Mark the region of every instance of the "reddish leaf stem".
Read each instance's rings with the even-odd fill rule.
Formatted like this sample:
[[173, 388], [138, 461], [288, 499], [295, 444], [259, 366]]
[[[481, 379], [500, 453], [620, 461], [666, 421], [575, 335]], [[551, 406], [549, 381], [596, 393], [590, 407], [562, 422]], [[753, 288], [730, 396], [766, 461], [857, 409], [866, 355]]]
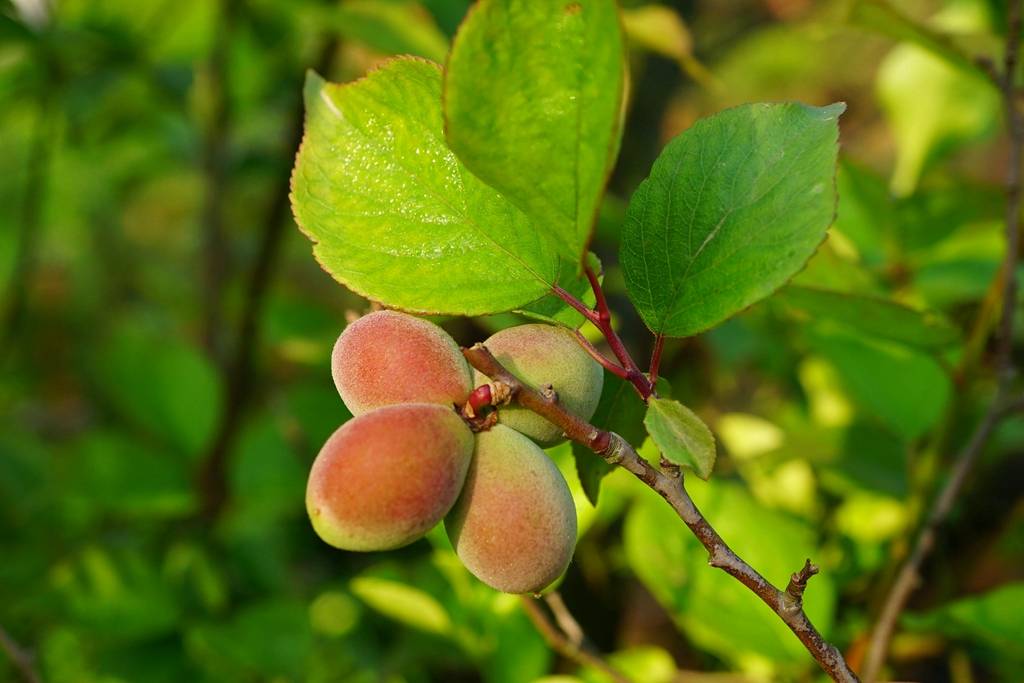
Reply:
[[589, 265], [585, 267], [585, 272], [592, 289], [595, 295], [596, 305], [596, 311], [600, 320], [606, 323], [610, 323], [610, 310], [600, 282], [597, 275]]
[[623, 379], [628, 379], [628, 372], [599, 352], [586, 338], [582, 333], [577, 330], [574, 333], [578, 342], [585, 351], [597, 362], [610, 372]]
[[655, 341], [650, 362], [649, 377], [649, 381], [652, 387], [656, 384], [659, 374], [660, 366], [663, 350], [665, 338], [664, 334], [659, 333], [655, 335]]
[[[645, 402], [654, 392], [654, 385], [640, 369], [629, 353], [625, 345], [612, 326], [610, 310], [605, 296], [597, 275], [590, 267], [586, 265], [585, 272], [595, 295], [596, 306], [593, 310], [561, 286], [554, 285], [551, 292], [564, 301], [581, 314], [601, 332], [621, 366], [614, 366], [602, 356], [588, 343], [584, 348], [604, 367], [618, 376], [630, 382]], [[577, 334], [577, 340], [585, 340], [581, 335]]]
[[552, 293], [564, 301], [587, 319], [596, 326], [600, 327], [597, 314], [569, 292], [558, 285], [552, 285]]

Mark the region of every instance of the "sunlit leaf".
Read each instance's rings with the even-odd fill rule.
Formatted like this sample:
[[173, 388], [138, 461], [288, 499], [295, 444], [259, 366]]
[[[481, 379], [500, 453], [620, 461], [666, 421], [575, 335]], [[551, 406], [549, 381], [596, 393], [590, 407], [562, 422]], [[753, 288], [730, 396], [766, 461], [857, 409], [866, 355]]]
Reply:
[[368, 576], [353, 579], [350, 584], [351, 591], [373, 609], [397, 621], [417, 629], [444, 636], [452, 630], [451, 619], [441, 604], [429, 594], [417, 588], [397, 581]]
[[556, 241], [561, 255], [572, 264], [580, 261], [588, 245], [601, 194], [618, 151], [624, 76], [623, 47], [616, 4], [610, 0], [486, 0], [476, 5], [459, 29], [447, 63], [444, 94], [445, 131], [452, 148], [471, 171], [506, 195]]
[[314, 243], [314, 255], [326, 270], [355, 292], [395, 307], [420, 312], [478, 314], [508, 310], [529, 303], [547, 292], [557, 277], [558, 259], [546, 236], [502, 196], [473, 176], [455, 157], [443, 141], [440, 106], [441, 72], [437, 66], [419, 59], [396, 59], [359, 81], [344, 85], [329, 84], [311, 73], [306, 84], [307, 129], [292, 180], [292, 204], [298, 222]]

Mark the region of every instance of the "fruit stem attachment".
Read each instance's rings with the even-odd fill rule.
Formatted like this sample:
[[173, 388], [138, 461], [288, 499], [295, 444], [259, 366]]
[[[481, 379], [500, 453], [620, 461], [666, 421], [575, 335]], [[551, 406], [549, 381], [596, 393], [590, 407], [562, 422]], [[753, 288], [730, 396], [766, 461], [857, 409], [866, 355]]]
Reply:
[[623, 467], [664, 499], [671, 507], [708, 552], [710, 565], [724, 571], [744, 585], [768, 605], [797, 637], [823, 670], [835, 680], [844, 683], [857, 683], [858, 679], [838, 649], [823, 638], [804, 611], [801, 599], [807, 582], [813, 574], [807, 563], [797, 575], [798, 580], [784, 591], [776, 587], [735, 553], [701, 513], [686, 491], [681, 473], [676, 470], [661, 471], [639, 456], [635, 448], [616, 433], [600, 429], [565, 409], [560, 403], [547, 400], [540, 393], [526, 385], [506, 369], [482, 343], [463, 349], [462, 353], [472, 367], [491, 378], [495, 386], [507, 386], [511, 399], [561, 428], [567, 437], [588, 447], [608, 462]]
[[471, 392], [467, 400], [464, 412], [469, 417], [474, 417], [479, 413], [481, 409], [492, 405], [493, 393], [489, 384], [485, 384], [478, 387]]

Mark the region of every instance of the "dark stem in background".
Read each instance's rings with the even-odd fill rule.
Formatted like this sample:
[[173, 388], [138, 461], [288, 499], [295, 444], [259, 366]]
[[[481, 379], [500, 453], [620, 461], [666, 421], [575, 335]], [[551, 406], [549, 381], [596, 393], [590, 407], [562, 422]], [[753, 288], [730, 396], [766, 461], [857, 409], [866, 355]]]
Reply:
[[[201, 514], [206, 519], [213, 519], [218, 516], [227, 498], [227, 472], [229, 456], [236, 440], [252, 386], [253, 358], [259, 343], [259, 322], [267, 289], [273, 277], [278, 254], [286, 226], [290, 225], [289, 216], [289, 182], [275, 183], [277, 191], [266, 213], [256, 260], [246, 285], [244, 305], [237, 336], [234, 358], [225, 371], [226, 394], [223, 410], [200, 474]], [[300, 96], [293, 118], [287, 147], [289, 154], [299, 147], [303, 135], [304, 107]], [[327, 71], [339, 43], [330, 39], [320, 54], [316, 68], [321, 74]]]
[[623, 467], [664, 498], [709, 553], [709, 564], [724, 571], [738, 580], [769, 606], [800, 640], [825, 672], [838, 682], [849, 683], [859, 680], [836, 647], [825, 641], [803, 611], [802, 596], [807, 582], [816, 570], [808, 561], [803, 569], [792, 577], [785, 591], [779, 590], [735, 553], [697, 509], [685, 488], [679, 468], [668, 466], [659, 470], [640, 457], [635, 449], [616, 433], [599, 429], [524, 384], [501, 365], [484, 345], [478, 344], [462, 351], [470, 365], [506, 388], [511, 399], [560, 427], [567, 437], [588, 447], [611, 464]]
[[0, 627], [0, 648], [6, 655], [20, 675], [26, 683], [42, 683], [42, 680], [34, 668], [34, 663], [32, 654], [20, 646], [14, 641], [3, 627]]
[[204, 184], [205, 192], [201, 214], [201, 230], [203, 245], [203, 312], [202, 331], [203, 341], [208, 353], [220, 363], [222, 350], [222, 311], [224, 286], [228, 278], [229, 263], [225, 225], [225, 211], [229, 178], [230, 130], [231, 118], [229, 68], [230, 39], [238, 13], [239, 0], [222, 0], [219, 4], [219, 16], [216, 28], [217, 34], [206, 70], [209, 118], [204, 132], [201, 163], [205, 180]]
[[1019, 226], [1022, 194], [1021, 165], [1024, 154], [1024, 115], [1017, 100], [1016, 86], [1022, 25], [1021, 0], [1014, 0], [1008, 4], [1008, 26], [1005, 51], [1001, 73], [994, 69], [990, 72], [1002, 95], [1010, 142], [1006, 187], [1007, 197], [1005, 219], [1006, 254], [1004, 263], [997, 277], [1002, 279], [1002, 302], [995, 362], [997, 377], [997, 388], [989, 408], [966, 445], [957, 456], [948, 480], [935, 500], [910, 554], [902, 566], [885, 599], [872, 635], [863, 670], [864, 680], [869, 683], [876, 680], [886, 660], [890, 642], [900, 616], [911, 594], [919, 584], [921, 567], [935, 545], [938, 529], [946, 519], [967, 478], [980, 456], [988, 440], [1001, 418], [1016, 408], [1016, 400], [1009, 397], [1014, 372], [1013, 357], [1013, 320], [1017, 298], [1016, 270], [1019, 251]]
[[21, 204], [17, 251], [7, 291], [9, 299], [0, 326], [3, 336], [0, 345], [0, 361], [12, 347], [27, 311], [28, 294], [36, 265], [38, 248], [42, 237], [42, 212], [50, 173], [54, 131], [53, 116], [49, 111], [47, 97], [39, 102], [39, 112], [35, 122], [27, 158], [26, 184]]
[[547, 616], [536, 598], [526, 595], [521, 596], [522, 604], [527, 615], [545, 640], [558, 654], [583, 666], [588, 666], [603, 672], [618, 683], [632, 683], [630, 679], [613, 667], [584, 643], [584, 638], [579, 626], [565, 608], [556, 591], [544, 597], [560, 625], [567, 617], [571, 625], [575, 624], [576, 634], [571, 634], [563, 627], [556, 627]]

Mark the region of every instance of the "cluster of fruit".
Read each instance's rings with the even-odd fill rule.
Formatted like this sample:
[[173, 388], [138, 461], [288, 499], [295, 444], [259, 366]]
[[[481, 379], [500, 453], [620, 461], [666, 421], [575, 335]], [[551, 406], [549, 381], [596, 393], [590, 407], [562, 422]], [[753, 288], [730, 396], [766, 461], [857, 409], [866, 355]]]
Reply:
[[[454, 340], [436, 324], [402, 313], [382, 310], [359, 319], [347, 327], [334, 346], [331, 372], [343, 400], [354, 416], [329, 437], [312, 466], [305, 500], [314, 529], [324, 541], [340, 549], [366, 551], [397, 548], [418, 539], [442, 520], [459, 558], [474, 575], [492, 587], [510, 593], [538, 592], [560, 576], [569, 564], [575, 547], [577, 525], [573, 500], [563, 476], [539, 446], [550, 447], [564, 439], [559, 429], [534, 413], [513, 405], [499, 407], [496, 424], [475, 434], [461, 412], [474, 386], [488, 383], [488, 377], [472, 373]], [[500, 362], [529, 385], [551, 384], [558, 399], [568, 410], [589, 419], [601, 395], [602, 371], [566, 330], [548, 325], [532, 324], [502, 330], [484, 343]]]

